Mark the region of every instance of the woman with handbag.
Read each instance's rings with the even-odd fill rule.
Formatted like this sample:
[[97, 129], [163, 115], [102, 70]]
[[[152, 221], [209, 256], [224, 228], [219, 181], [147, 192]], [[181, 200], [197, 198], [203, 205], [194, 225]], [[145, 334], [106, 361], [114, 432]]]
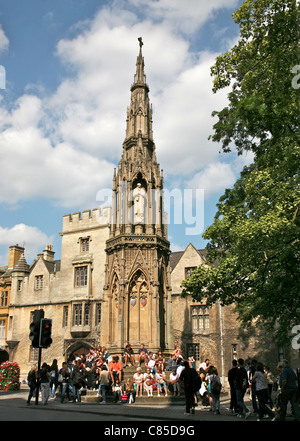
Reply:
[[153, 375], [151, 374], [151, 370], [149, 367], [146, 369], [146, 373], [144, 375], [144, 388], [148, 395], [148, 397], [153, 396], [153, 385], [152, 381], [153, 379]]
[[165, 394], [166, 398], [168, 395], [167, 388], [166, 377], [161, 365], [159, 367], [158, 365], [157, 371], [155, 375], [155, 379], [157, 387], [157, 395], [160, 396], [160, 392], [163, 387]]
[[143, 375], [141, 372], [141, 368], [139, 367], [138, 366], [137, 371], [133, 376], [133, 383], [136, 384], [136, 396], [138, 396], [140, 390], [140, 397], [142, 397], [143, 387], [144, 376]]

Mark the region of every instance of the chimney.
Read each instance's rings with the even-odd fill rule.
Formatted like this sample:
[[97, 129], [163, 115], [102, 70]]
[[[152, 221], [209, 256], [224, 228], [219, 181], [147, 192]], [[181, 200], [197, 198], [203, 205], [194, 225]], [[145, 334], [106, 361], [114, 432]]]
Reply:
[[16, 245], [10, 246], [9, 249], [9, 255], [8, 268], [10, 269], [14, 267], [17, 263], [24, 252], [24, 248], [19, 246], [17, 243]]
[[44, 260], [51, 262], [55, 261], [54, 260], [54, 256], [55, 252], [53, 250], [53, 246], [48, 244], [47, 246], [46, 244], [46, 249], [43, 251], [44, 255], [43, 253]]

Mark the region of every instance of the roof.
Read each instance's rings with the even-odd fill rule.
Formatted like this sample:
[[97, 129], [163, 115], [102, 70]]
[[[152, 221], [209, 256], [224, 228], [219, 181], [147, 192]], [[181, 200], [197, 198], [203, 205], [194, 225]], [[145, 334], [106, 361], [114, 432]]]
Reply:
[[24, 254], [22, 254], [17, 263], [13, 268], [13, 271], [28, 272], [30, 268], [25, 258]]
[[[60, 271], [61, 264], [61, 260], [57, 260], [51, 261], [46, 260], [42, 257], [39, 258], [44, 262], [44, 263], [49, 273], [54, 273]], [[38, 260], [34, 260], [30, 267], [30, 273], [32, 270], [35, 266]]]
[[2, 266], [0, 266], [0, 276], [6, 272], [8, 268], [8, 266], [6, 265]]
[[[171, 272], [172, 272], [182, 257], [186, 250], [182, 250], [184, 251], [173, 252], [171, 253], [170, 258], [170, 264]], [[200, 256], [203, 260], [206, 260], [207, 250], [205, 249], [196, 249], [196, 251]]]
[[60, 269], [61, 260], [48, 261], [44, 259], [43, 259], [46, 266], [50, 274], [61, 270]]

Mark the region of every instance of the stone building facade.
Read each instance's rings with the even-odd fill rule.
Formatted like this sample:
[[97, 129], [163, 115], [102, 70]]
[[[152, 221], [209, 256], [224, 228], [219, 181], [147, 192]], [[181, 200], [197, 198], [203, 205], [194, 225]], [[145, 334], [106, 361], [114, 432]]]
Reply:
[[[4, 351], [6, 348], [6, 338], [8, 326], [9, 308], [11, 293], [12, 273], [12, 269], [18, 264], [19, 260], [24, 253], [24, 248], [18, 245], [14, 245], [9, 247], [8, 265], [0, 266], [0, 349]], [[21, 267], [23, 258], [18, 266]]]
[[55, 357], [60, 365], [73, 354], [86, 353], [91, 347], [106, 346], [110, 352], [121, 354], [128, 340], [136, 351], [141, 342], [154, 352], [161, 348], [168, 357], [176, 339], [186, 356], [194, 356], [197, 363], [208, 357], [218, 369], [223, 379], [231, 365], [232, 358], [255, 356], [262, 351], [260, 336], [256, 332], [243, 334], [232, 307], [221, 307], [218, 303], [209, 308], [188, 298], [181, 298], [181, 282], [195, 267], [205, 264], [205, 250], [197, 250], [191, 243], [183, 252], [171, 253], [168, 239], [163, 202], [163, 175], [157, 161], [152, 129], [152, 108], [150, 104], [142, 54], [142, 40], [136, 65], [136, 72], [131, 89], [131, 99], [127, 114], [126, 136], [118, 169], [114, 173], [112, 185], [112, 208], [88, 210], [64, 216], [61, 235], [61, 260], [55, 260], [55, 253], [51, 245], [47, 245], [31, 266], [27, 265], [23, 254], [11, 270], [11, 292], [8, 310], [6, 344], [11, 360], [19, 362], [23, 376], [37, 359], [37, 350], [30, 346], [29, 329], [34, 310], [43, 308], [45, 317], [52, 319], [52, 346], [42, 351], [42, 359], [50, 364]]

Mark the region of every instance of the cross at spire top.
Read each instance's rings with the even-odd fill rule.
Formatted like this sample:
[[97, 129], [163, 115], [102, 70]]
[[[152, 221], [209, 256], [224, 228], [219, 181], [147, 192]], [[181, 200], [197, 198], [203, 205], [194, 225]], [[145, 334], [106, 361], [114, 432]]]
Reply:
[[142, 48], [143, 44], [142, 37], [139, 37], [138, 40], [140, 49], [136, 64], [136, 73], [134, 77], [134, 82], [131, 89], [136, 87], [137, 85], [141, 86], [142, 84], [149, 92], [149, 89], [146, 83], [146, 76], [144, 73], [144, 60], [142, 54]]

